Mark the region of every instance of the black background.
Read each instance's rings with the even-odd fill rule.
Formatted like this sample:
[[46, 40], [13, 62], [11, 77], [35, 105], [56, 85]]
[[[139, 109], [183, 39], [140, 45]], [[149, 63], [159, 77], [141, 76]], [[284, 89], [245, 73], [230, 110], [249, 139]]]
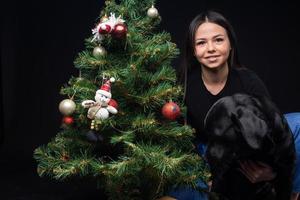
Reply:
[[[10, 1], [10, 3], [1, 3], [1, 88], [0, 109], [2, 117], [1, 125], [0, 174], [0, 199], [77, 199], [102, 197], [101, 191], [95, 190], [95, 184], [89, 181], [60, 183], [43, 178], [39, 178], [36, 173], [36, 164], [32, 157], [33, 150], [37, 147], [48, 142], [58, 132], [62, 116], [58, 110], [58, 103], [65, 98], [59, 94], [60, 87], [67, 82], [72, 75], [77, 76], [78, 72], [73, 66], [73, 62], [79, 52], [84, 50], [84, 39], [90, 36], [93, 27], [104, 3], [103, 1], [90, 0], [72, 1], [68, 0], [62, 1], [45, 1], [31, 0], [27, 1]], [[287, 1], [244, 1], [232, 0], [220, 1], [214, 0], [204, 1], [196, 0], [175, 1], [159, 0], [156, 5], [162, 18], [161, 28], [171, 33], [173, 40], [181, 50], [188, 25], [195, 15], [204, 10], [210, 8], [216, 9], [223, 13], [232, 24], [237, 34], [239, 51], [242, 63], [256, 72], [266, 84], [274, 101], [283, 113], [300, 112], [300, 88], [298, 67], [300, 67], [300, 46], [299, 25], [300, 13], [295, 4]], [[180, 59], [174, 59], [174, 67], [178, 67]]]

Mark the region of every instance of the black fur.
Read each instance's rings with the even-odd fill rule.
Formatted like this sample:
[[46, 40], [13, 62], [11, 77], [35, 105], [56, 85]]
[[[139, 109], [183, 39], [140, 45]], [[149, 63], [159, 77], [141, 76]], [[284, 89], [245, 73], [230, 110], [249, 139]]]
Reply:
[[[292, 178], [294, 169], [295, 157], [295, 148], [293, 138], [287, 123], [274, 104], [268, 99], [261, 97], [255, 97], [244, 94], [236, 94], [236, 95], [225, 97], [218, 100], [211, 108], [208, 112], [205, 119], [205, 133], [208, 140], [208, 145], [206, 153], [206, 157], [211, 168], [213, 179], [212, 191], [221, 194], [221, 199], [238, 200], [257, 200], [264, 199], [289, 200], [291, 195], [292, 185]], [[238, 161], [247, 160], [261, 161], [270, 165], [277, 174], [276, 179], [269, 182], [252, 183], [238, 170], [239, 166]]]

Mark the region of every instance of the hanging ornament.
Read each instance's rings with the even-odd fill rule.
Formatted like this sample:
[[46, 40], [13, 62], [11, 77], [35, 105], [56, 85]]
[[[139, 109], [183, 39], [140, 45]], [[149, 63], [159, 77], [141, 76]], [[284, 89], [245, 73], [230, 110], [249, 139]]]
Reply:
[[63, 115], [68, 116], [72, 114], [73, 114], [74, 110], [75, 112], [76, 106], [75, 102], [71, 99], [66, 99], [62, 101], [61, 101], [59, 105], [59, 110]]
[[73, 117], [68, 116], [64, 116], [66, 117], [63, 117], [63, 123], [67, 125], [70, 125], [74, 123], [74, 121]]
[[108, 103], [111, 99], [112, 96], [111, 91], [111, 83], [115, 81], [116, 80], [112, 77], [104, 83], [99, 90], [96, 91], [95, 98], [96, 101], [90, 100], [85, 100], [81, 103], [84, 108], [89, 108], [88, 112], [87, 117], [91, 119], [102, 120], [106, 119], [109, 117], [109, 113], [113, 114], [117, 114], [117, 109], [112, 106], [108, 105]]
[[100, 25], [99, 31], [98, 29], [99, 34], [107, 34], [111, 32], [112, 30], [112, 28], [110, 24], [104, 24]]
[[148, 9], [147, 14], [150, 18], [155, 18], [159, 16], [158, 10], [153, 6], [155, 5], [152, 5], [152, 7]]
[[99, 134], [98, 134], [93, 130], [91, 130], [87, 132], [86, 136], [88, 141], [93, 142], [103, 142], [104, 140], [103, 136]]
[[125, 37], [127, 33], [127, 26], [124, 24], [117, 24], [114, 28], [114, 29], [111, 34], [112, 34], [112, 37], [120, 39]]
[[92, 42], [95, 40], [99, 42], [99, 43], [104, 39], [104, 35], [110, 33], [112, 33], [115, 28], [115, 26], [119, 24], [123, 24], [125, 22], [123, 19], [122, 20], [120, 15], [118, 18], [116, 18], [114, 13], [111, 13], [109, 18], [107, 19], [104, 18], [105, 16], [103, 18], [105, 19], [101, 19], [100, 22], [100, 24], [99, 22], [93, 30], [92, 28], [92, 32], [94, 36], [92, 40]]
[[162, 111], [162, 115], [166, 118], [171, 120], [175, 120], [180, 114], [180, 110], [179, 106], [175, 103], [171, 101], [167, 103], [163, 106]]
[[106, 56], [107, 52], [106, 52], [105, 48], [100, 45], [101, 46], [96, 46], [93, 50], [93, 56], [97, 58], [100, 58]]

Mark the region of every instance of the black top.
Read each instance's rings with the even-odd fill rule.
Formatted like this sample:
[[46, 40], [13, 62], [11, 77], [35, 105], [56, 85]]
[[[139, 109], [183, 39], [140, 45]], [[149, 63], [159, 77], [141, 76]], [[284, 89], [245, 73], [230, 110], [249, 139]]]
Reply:
[[209, 92], [205, 86], [202, 80], [201, 75], [201, 67], [193, 69], [188, 76], [186, 96], [185, 102], [187, 107], [187, 123], [196, 129], [196, 133], [197, 141], [205, 142], [205, 139], [201, 133], [204, 127], [204, 119], [210, 107], [219, 99], [223, 97], [232, 95], [236, 93], [245, 93], [249, 95], [268, 96], [266, 97], [271, 98], [264, 84], [260, 78], [252, 71], [246, 68], [234, 68], [230, 69], [228, 75], [227, 80], [224, 87], [218, 94], [214, 95]]

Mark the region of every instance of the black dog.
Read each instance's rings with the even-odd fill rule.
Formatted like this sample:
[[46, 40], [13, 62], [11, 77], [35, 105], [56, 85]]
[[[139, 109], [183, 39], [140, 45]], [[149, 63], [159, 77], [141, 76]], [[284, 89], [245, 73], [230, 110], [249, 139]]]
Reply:
[[[274, 104], [268, 99], [261, 97], [255, 97], [243, 94], [236, 94], [236, 95], [225, 97], [220, 99], [211, 107], [206, 116], [205, 121], [205, 133], [208, 139], [208, 144], [206, 153], [206, 157], [210, 166], [213, 179], [212, 186], [212, 191], [221, 195], [220, 199], [239, 200], [260, 200], [264, 199], [289, 200], [291, 196], [293, 171], [294, 171], [295, 153], [294, 141], [287, 123]], [[277, 174], [275, 179], [269, 182], [251, 183], [240, 171], [238, 161], [248, 160], [259, 161], [270, 165]]]

